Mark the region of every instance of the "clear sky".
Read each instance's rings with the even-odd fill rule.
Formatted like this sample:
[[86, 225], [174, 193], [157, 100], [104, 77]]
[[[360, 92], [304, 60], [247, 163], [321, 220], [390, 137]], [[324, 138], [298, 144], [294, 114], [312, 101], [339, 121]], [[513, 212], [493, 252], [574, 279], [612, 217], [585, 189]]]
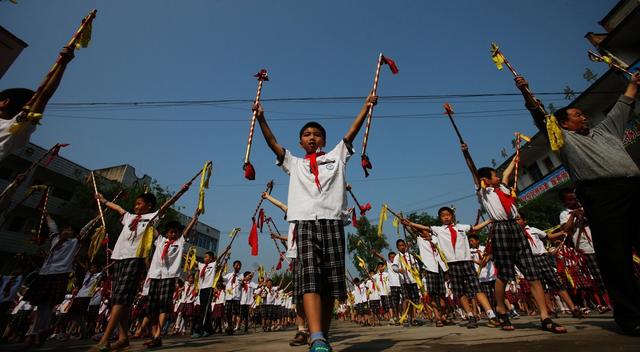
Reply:
[[[375, 169], [366, 181], [360, 166], [362, 131], [355, 141], [356, 152], [347, 174], [360, 201], [373, 204], [370, 216], [375, 223], [382, 203], [388, 203], [394, 210], [434, 212], [441, 205], [455, 205], [460, 222], [474, 222], [478, 204], [454, 133], [441, 108], [446, 100], [455, 107], [459, 127], [478, 166], [489, 165], [492, 158], [501, 163], [500, 149], [511, 151], [510, 140], [516, 130], [530, 135], [536, 131], [518, 96], [450, 97], [459, 94], [517, 93], [510, 73], [497, 71], [490, 59], [489, 44], [496, 40], [517, 70], [529, 79], [533, 92], [562, 92], [566, 84], [578, 92], [590, 85], [581, 76], [587, 67], [600, 74], [606, 68], [588, 61], [586, 51], [591, 48], [584, 36], [589, 31], [604, 32], [597, 23], [617, 3], [613, 0], [565, 1], [297, 1], [19, 1], [18, 5], [0, 2], [0, 23], [29, 44], [0, 82], [0, 88], [37, 86], [81, 20], [93, 7], [98, 9], [90, 46], [77, 52], [32, 141], [46, 148], [60, 141], [72, 144], [61, 153], [67, 158], [92, 169], [128, 163], [135, 167], [139, 176], [146, 173], [174, 191], [208, 160], [213, 160], [214, 172], [203, 221], [221, 230], [221, 248], [229, 242], [224, 233], [239, 225], [243, 231], [233, 247], [233, 256], [252, 268], [257, 262], [269, 267], [278, 261], [273, 243], [262, 234], [260, 257], [250, 257], [246, 239], [252, 212], [267, 180], [275, 179], [274, 196], [286, 201], [287, 177], [277, 166], [258, 129], [251, 159], [258, 172], [255, 182], [243, 179], [242, 165], [251, 114], [249, 102], [139, 106], [131, 105], [76, 107], [63, 104], [74, 102], [124, 102], [253, 99], [257, 83], [252, 76], [261, 68], [268, 68], [271, 79], [264, 88], [263, 99], [311, 97], [363, 97], [356, 99], [264, 102], [267, 118], [282, 145], [300, 154], [297, 131], [306, 120], [318, 120], [328, 129], [328, 147], [336, 144], [345, 133], [371, 87], [378, 53], [382, 51], [397, 62], [401, 72], [393, 77], [387, 69], [382, 72], [368, 151]], [[190, 215], [196, 206], [197, 191], [192, 189], [178, 204]], [[281, 232], [287, 228], [278, 209], [268, 205], [265, 211], [279, 221]], [[565, 103], [562, 94], [540, 98], [559, 107]], [[393, 96], [430, 96], [415, 99], [386, 97]], [[391, 222], [385, 228], [392, 234]]]

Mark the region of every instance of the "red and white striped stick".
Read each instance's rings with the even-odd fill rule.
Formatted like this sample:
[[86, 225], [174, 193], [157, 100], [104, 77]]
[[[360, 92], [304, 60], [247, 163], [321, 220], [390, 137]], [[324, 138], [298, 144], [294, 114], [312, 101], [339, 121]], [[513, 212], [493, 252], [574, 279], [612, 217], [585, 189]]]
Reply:
[[[372, 120], [373, 106], [370, 106], [368, 111], [367, 118], [367, 122], [365, 128], [363, 143], [362, 152], [361, 156], [366, 177], [368, 176], [367, 167], [365, 167], [365, 161], [371, 168], [370, 162], [366, 153], [370, 128]], [[372, 93], [373, 96], [377, 95], [377, 91], [379, 78], [382, 62], [383, 55], [381, 52], [378, 59], [377, 66], [374, 78]]]
[[[246, 151], [244, 161], [243, 169], [245, 172], [245, 178], [251, 180], [255, 180], [255, 169], [251, 164], [249, 160], [254, 132], [255, 130], [256, 118], [257, 112], [253, 111]], [[263, 69], [254, 76], [258, 79], [258, 84], [256, 96], [254, 103], [256, 103], [260, 100], [263, 82], [269, 80], [266, 69]]]

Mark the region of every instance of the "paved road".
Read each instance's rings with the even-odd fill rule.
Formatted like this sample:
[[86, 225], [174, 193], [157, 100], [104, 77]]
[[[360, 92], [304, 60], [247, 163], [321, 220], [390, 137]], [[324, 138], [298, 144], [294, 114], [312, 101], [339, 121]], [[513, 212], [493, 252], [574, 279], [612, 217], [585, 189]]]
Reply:
[[[513, 332], [505, 332], [483, 326], [474, 330], [467, 329], [463, 326], [453, 326], [437, 328], [428, 324], [422, 327], [405, 328], [393, 326], [369, 327], [364, 328], [347, 322], [336, 322], [332, 331], [332, 344], [335, 351], [404, 351], [457, 351], [463, 348], [465, 352], [500, 352], [537, 351], [551, 352], [570, 351], [582, 352], [591, 351], [640, 351], [640, 338], [620, 335], [615, 332], [615, 325], [610, 314], [602, 315], [595, 314], [583, 320], [568, 318], [561, 318], [557, 321], [567, 326], [569, 334], [557, 335], [539, 330], [537, 318], [524, 317], [513, 322], [517, 330]], [[288, 341], [294, 334], [293, 330], [266, 333], [260, 332], [243, 335], [227, 336], [215, 335], [211, 337], [198, 339], [184, 338], [165, 338], [163, 347], [156, 350], [163, 351], [287, 351], [295, 352], [306, 351], [305, 347], [288, 347]], [[73, 341], [63, 342], [53, 341], [35, 351], [85, 351], [92, 345], [87, 341]], [[132, 346], [126, 351], [145, 351], [142, 341], [132, 341]], [[15, 345], [0, 345], [1, 351], [16, 351], [20, 346]]]

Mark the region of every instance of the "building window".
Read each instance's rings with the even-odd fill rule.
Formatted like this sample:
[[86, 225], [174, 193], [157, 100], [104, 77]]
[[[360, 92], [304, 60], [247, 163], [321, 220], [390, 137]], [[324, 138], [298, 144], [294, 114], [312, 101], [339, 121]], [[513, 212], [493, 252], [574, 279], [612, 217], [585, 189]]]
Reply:
[[537, 164], [538, 163], [534, 163], [527, 167], [527, 170], [529, 174], [533, 181], [533, 182], [537, 182], [539, 180], [543, 178], [542, 172]]
[[7, 229], [12, 232], [21, 232], [25, 224], [26, 220], [25, 218], [19, 216], [15, 216], [12, 220]]
[[216, 252], [217, 250], [217, 246], [218, 244], [216, 239], [212, 239], [211, 241], [211, 245], [210, 250]]
[[546, 167], [548, 172], [554, 171], [555, 167], [549, 156], [546, 157], [542, 160], [544, 161], [542, 161], [545, 166]]

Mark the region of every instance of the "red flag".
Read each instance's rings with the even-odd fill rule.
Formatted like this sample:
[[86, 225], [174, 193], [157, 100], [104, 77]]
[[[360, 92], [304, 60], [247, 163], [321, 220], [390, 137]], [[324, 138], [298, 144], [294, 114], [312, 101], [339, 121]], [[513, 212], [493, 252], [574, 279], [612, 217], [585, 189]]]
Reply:
[[258, 254], [258, 241], [257, 224], [255, 220], [255, 219], [251, 221], [253, 222], [251, 230], [249, 234], [248, 241], [248, 243], [251, 247], [251, 255], [253, 256], [257, 256]]
[[284, 257], [284, 253], [280, 253], [280, 257], [278, 262], [276, 266], [276, 270], [281, 270], [282, 266], [282, 262]]
[[261, 69], [258, 73], [254, 75], [258, 80], [265, 81], [269, 81], [268, 75], [266, 69]]
[[365, 205], [361, 205], [359, 206], [360, 210], [360, 214], [363, 216], [365, 215], [367, 211], [372, 209], [372, 207], [370, 203], [366, 203]]
[[261, 208], [259, 211], [259, 224], [261, 234], [263, 230], [263, 226], [265, 221], [265, 214], [263, 209]]
[[51, 149], [50, 154], [47, 160], [45, 161], [44, 166], [47, 167], [59, 154], [60, 149], [64, 147], [66, 147], [70, 144], [62, 144], [58, 143]]
[[251, 163], [249, 162], [247, 162], [244, 166], [245, 175], [244, 175], [246, 179], [251, 180], [255, 180], [255, 170]]
[[381, 62], [388, 65], [392, 73], [392, 74], [396, 74], [400, 71], [399, 70], [395, 62], [391, 59], [382, 55]]
[[367, 169], [372, 169], [372, 165], [367, 155], [362, 155], [361, 160], [361, 164], [365, 173], [365, 177], [369, 177], [369, 173]]

